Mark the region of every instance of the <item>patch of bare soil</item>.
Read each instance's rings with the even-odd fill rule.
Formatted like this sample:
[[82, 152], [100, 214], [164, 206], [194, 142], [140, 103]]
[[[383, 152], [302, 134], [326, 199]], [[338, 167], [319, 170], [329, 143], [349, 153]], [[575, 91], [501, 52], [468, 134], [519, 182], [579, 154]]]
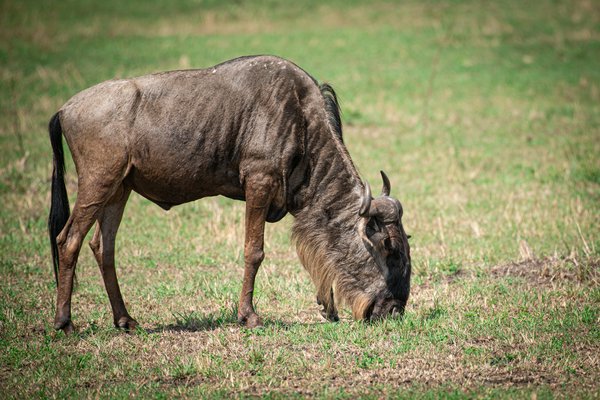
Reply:
[[532, 258], [520, 261], [503, 264], [492, 267], [490, 272], [493, 277], [517, 277], [525, 279], [530, 283], [537, 286], [554, 286], [566, 282], [576, 282], [584, 284], [598, 285], [600, 282], [600, 259], [595, 258], [581, 259], [570, 257], [561, 258], [557, 257], [546, 257], [544, 258]]

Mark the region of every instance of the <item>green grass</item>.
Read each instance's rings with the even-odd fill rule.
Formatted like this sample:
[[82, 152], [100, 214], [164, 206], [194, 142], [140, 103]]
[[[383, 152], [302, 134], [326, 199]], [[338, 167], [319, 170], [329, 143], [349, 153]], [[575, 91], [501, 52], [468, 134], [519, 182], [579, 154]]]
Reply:
[[[99, 397], [110, 398], [231, 397], [428, 398], [599, 397], [600, 343], [600, 12], [594, 1], [479, 2], [473, 1], [341, 2], [237, 2], [195, 1], [114, 2], [68, 1], [55, 3], [7, 0], [0, 4], [0, 273], [0, 397]], [[370, 325], [352, 321], [347, 310], [341, 311], [341, 323], [324, 323], [319, 315], [313, 288], [290, 243], [291, 216], [267, 228], [266, 258], [257, 277], [256, 305], [266, 327], [249, 331], [234, 323], [242, 276], [243, 204], [220, 198], [204, 199], [166, 212], [134, 194], [128, 204], [117, 242], [117, 267], [126, 303], [143, 327], [129, 336], [112, 328], [111, 310], [91, 252], [84, 246], [78, 266], [79, 286], [74, 296], [73, 318], [79, 332], [70, 338], [52, 330], [55, 294], [46, 229], [51, 153], [46, 129], [49, 118], [71, 95], [99, 81], [169, 69], [205, 67], [244, 54], [275, 54], [292, 59], [320, 80], [332, 83], [341, 98], [346, 143], [362, 175], [378, 188], [380, 168], [392, 179], [392, 193], [403, 202], [414, 267], [412, 293], [404, 320]], [[69, 159], [66, 184], [73, 199], [76, 195], [76, 175]]]

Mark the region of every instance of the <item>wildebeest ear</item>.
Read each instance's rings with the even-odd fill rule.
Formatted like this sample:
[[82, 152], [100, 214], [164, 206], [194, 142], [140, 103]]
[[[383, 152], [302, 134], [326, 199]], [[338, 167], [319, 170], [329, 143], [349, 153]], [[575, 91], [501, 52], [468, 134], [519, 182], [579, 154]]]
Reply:
[[366, 218], [359, 223], [359, 233], [365, 246], [385, 277], [389, 274], [389, 270], [386, 261], [385, 251], [381, 251], [385, 249], [385, 240], [387, 239], [387, 235], [381, 230], [375, 218], [366, 219]]
[[370, 240], [377, 248], [379, 244], [386, 239], [387, 239], [387, 235], [382, 232], [375, 232], [370, 238]]
[[363, 240], [368, 242], [369, 247], [375, 250], [380, 251], [385, 248], [385, 241], [390, 237], [387, 233], [381, 226], [376, 217], [371, 217], [365, 225]]

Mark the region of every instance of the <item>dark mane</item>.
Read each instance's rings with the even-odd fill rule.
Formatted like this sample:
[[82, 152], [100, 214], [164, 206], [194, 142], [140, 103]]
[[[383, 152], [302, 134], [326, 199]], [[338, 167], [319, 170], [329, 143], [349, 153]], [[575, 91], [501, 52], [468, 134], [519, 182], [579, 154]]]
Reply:
[[338, 101], [337, 96], [332, 86], [327, 83], [324, 83], [319, 86], [319, 88], [324, 99], [329, 122], [341, 141], [343, 142], [342, 127], [341, 114], [341, 110]]

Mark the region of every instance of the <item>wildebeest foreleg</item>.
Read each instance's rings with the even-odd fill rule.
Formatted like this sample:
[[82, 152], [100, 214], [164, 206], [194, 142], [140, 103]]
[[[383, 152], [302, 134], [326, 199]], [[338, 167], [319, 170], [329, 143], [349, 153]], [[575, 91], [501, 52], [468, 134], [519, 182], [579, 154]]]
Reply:
[[129, 315], [122, 297], [117, 278], [115, 267], [115, 242], [116, 236], [122, 217], [124, 209], [130, 193], [130, 189], [120, 188], [100, 214], [94, 235], [90, 245], [99, 266], [110, 302], [113, 314], [113, 319], [115, 327], [127, 330], [132, 330], [137, 326], [137, 322]]
[[245, 184], [246, 208], [245, 225], [246, 225], [244, 254], [245, 264], [244, 276], [238, 311], [238, 319], [239, 323], [244, 324], [248, 327], [253, 328], [262, 325], [262, 321], [256, 313], [252, 304], [255, 278], [259, 267], [264, 258], [264, 228], [269, 206], [276, 188], [275, 187], [273, 178], [267, 175], [258, 175], [247, 178]]
[[327, 298], [321, 298], [317, 295], [317, 304], [323, 307], [320, 312], [323, 317], [329, 321], [335, 322], [339, 321], [338, 313], [335, 304], [333, 289], [331, 289], [326, 297]]

